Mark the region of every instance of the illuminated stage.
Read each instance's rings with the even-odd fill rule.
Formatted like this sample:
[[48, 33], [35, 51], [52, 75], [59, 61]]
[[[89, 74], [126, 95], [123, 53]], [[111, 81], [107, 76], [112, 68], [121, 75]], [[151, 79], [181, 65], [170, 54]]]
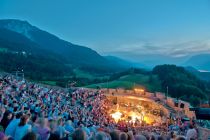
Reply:
[[139, 124], [158, 124], [163, 123], [168, 115], [168, 111], [169, 112], [164, 106], [160, 104], [155, 102], [155, 101], [148, 98], [145, 98], [133, 96], [126, 96], [114, 95], [116, 96], [111, 95], [107, 95], [107, 99], [109, 100], [109, 108], [107, 111], [107, 112], [115, 121], [116, 122], [124, 121], [125, 122], [134, 124], [138, 125]]

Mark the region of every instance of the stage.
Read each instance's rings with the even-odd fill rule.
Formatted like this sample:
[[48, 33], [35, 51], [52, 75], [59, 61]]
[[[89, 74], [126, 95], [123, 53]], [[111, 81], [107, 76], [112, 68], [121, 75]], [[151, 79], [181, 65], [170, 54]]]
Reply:
[[133, 96], [117, 95], [106, 95], [109, 102], [109, 108], [107, 111], [107, 112], [116, 122], [121, 121], [122, 121], [135, 124], [157, 124], [161, 123], [166, 122], [167, 116], [169, 115], [169, 111], [162, 105], [158, 103], [151, 99], [147, 98]]

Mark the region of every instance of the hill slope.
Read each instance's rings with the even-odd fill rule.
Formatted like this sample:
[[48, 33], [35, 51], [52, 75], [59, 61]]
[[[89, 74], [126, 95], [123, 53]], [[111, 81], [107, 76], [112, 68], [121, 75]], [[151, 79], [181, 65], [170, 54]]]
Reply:
[[26, 76], [33, 79], [44, 79], [48, 77], [59, 77], [65, 75], [71, 74], [72, 72], [71, 68], [66, 66], [65, 64], [65, 60], [61, 57], [56, 54], [53, 53], [46, 50], [44, 50], [37, 44], [33, 42], [24, 36], [18, 33], [4, 29], [0, 29], [0, 69], [9, 72], [15, 71], [17, 70], [24, 69]]
[[199, 54], [201, 55], [196, 55], [191, 57], [190, 59], [186, 61], [184, 65], [188, 66], [192, 66], [196, 68], [197, 69], [202, 70], [206, 70], [210, 71], [210, 54]]
[[112, 66], [110, 66], [111, 62], [100, 55], [95, 51], [89, 48], [82, 46], [73, 44], [69, 42], [63, 40], [59, 38], [54, 35], [40, 29], [32, 25], [25, 21], [10, 19], [6, 20], [0, 20], [0, 28], [9, 30], [21, 34], [33, 42], [39, 45], [41, 48], [59, 55], [63, 57], [67, 62], [68, 65], [76, 67], [81, 67], [81, 69], [89, 71], [100, 72], [107, 72], [119, 70], [121, 67], [116, 65]]
[[118, 57], [112, 56], [104, 56], [104, 57], [115, 65], [116, 65], [116, 64], [126, 68], [132, 68], [130, 67], [141, 68], [146, 68], [146, 66], [140, 63], [129, 61], [122, 59]]
[[210, 87], [207, 82], [202, 81], [199, 79], [194, 75], [184, 69], [184, 67], [180, 67], [173, 65], [158, 65], [160, 66], [156, 66], [153, 70], [153, 74], [157, 74], [158, 75], [161, 82], [162, 89], [166, 92], [166, 87], [168, 87], [169, 93], [172, 97], [179, 98], [183, 100], [185, 100], [192, 103], [194, 105], [198, 105], [202, 100], [204, 101], [208, 100], [209, 96], [209, 91]]
[[143, 88], [147, 91], [153, 92], [157, 91], [161, 91], [161, 86], [157, 76], [155, 75], [136, 74], [135, 74], [126, 74], [121, 76], [117, 79], [110, 81], [109, 81], [102, 83], [90, 85], [89, 85], [85, 87], [92, 88], [98, 88], [96, 87], [105, 88], [122, 88], [132, 90], [135, 88]]
[[200, 79], [202, 80], [209, 81], [210, 83], [210, 72], [201, 72], [196, 69], [192, 67], [185, 67], [185, 69], [195, 75]]

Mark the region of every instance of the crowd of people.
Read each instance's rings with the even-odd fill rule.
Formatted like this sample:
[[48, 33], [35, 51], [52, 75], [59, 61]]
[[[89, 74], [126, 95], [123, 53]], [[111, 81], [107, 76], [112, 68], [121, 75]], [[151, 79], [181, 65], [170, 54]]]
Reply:
[[178, 124], [174, 123], [170, 125], [154, 126], [145, 124], [141, 126], [131, 126], [125, 123], [115, 122], [107, 112], [109, 107], [109, 102], [101, 90], [92, 90], [80, 88], [71, 91], [61, 88], [47, 86], [27, 81], [21, 78], [20, 78], [8, 74], [0, 76], [0, 140], [157, 140], [165, 140], [169, 139], [178, 140], [190, 140], [197, 139], [198, 135], [194, 123], [189, 123], [189, 125]]

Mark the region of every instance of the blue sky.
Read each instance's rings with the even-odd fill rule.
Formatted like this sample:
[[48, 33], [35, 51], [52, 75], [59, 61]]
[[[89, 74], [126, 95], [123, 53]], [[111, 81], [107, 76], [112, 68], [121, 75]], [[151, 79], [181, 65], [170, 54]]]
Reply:
[[91, 48], [97, 51], [101, 54], [111, 54], [124, 57], [130, 57], [145, 54], [158, 54], [176, 57], [180, 57], [199, 53], [210, 52], [210, 0], [15, 0], [0, 0], [0, 18], [12, 18], [26, 20], [32, 24], [42, 29], [50, 32], [60, 37], [73, 43], [83, 45]]

